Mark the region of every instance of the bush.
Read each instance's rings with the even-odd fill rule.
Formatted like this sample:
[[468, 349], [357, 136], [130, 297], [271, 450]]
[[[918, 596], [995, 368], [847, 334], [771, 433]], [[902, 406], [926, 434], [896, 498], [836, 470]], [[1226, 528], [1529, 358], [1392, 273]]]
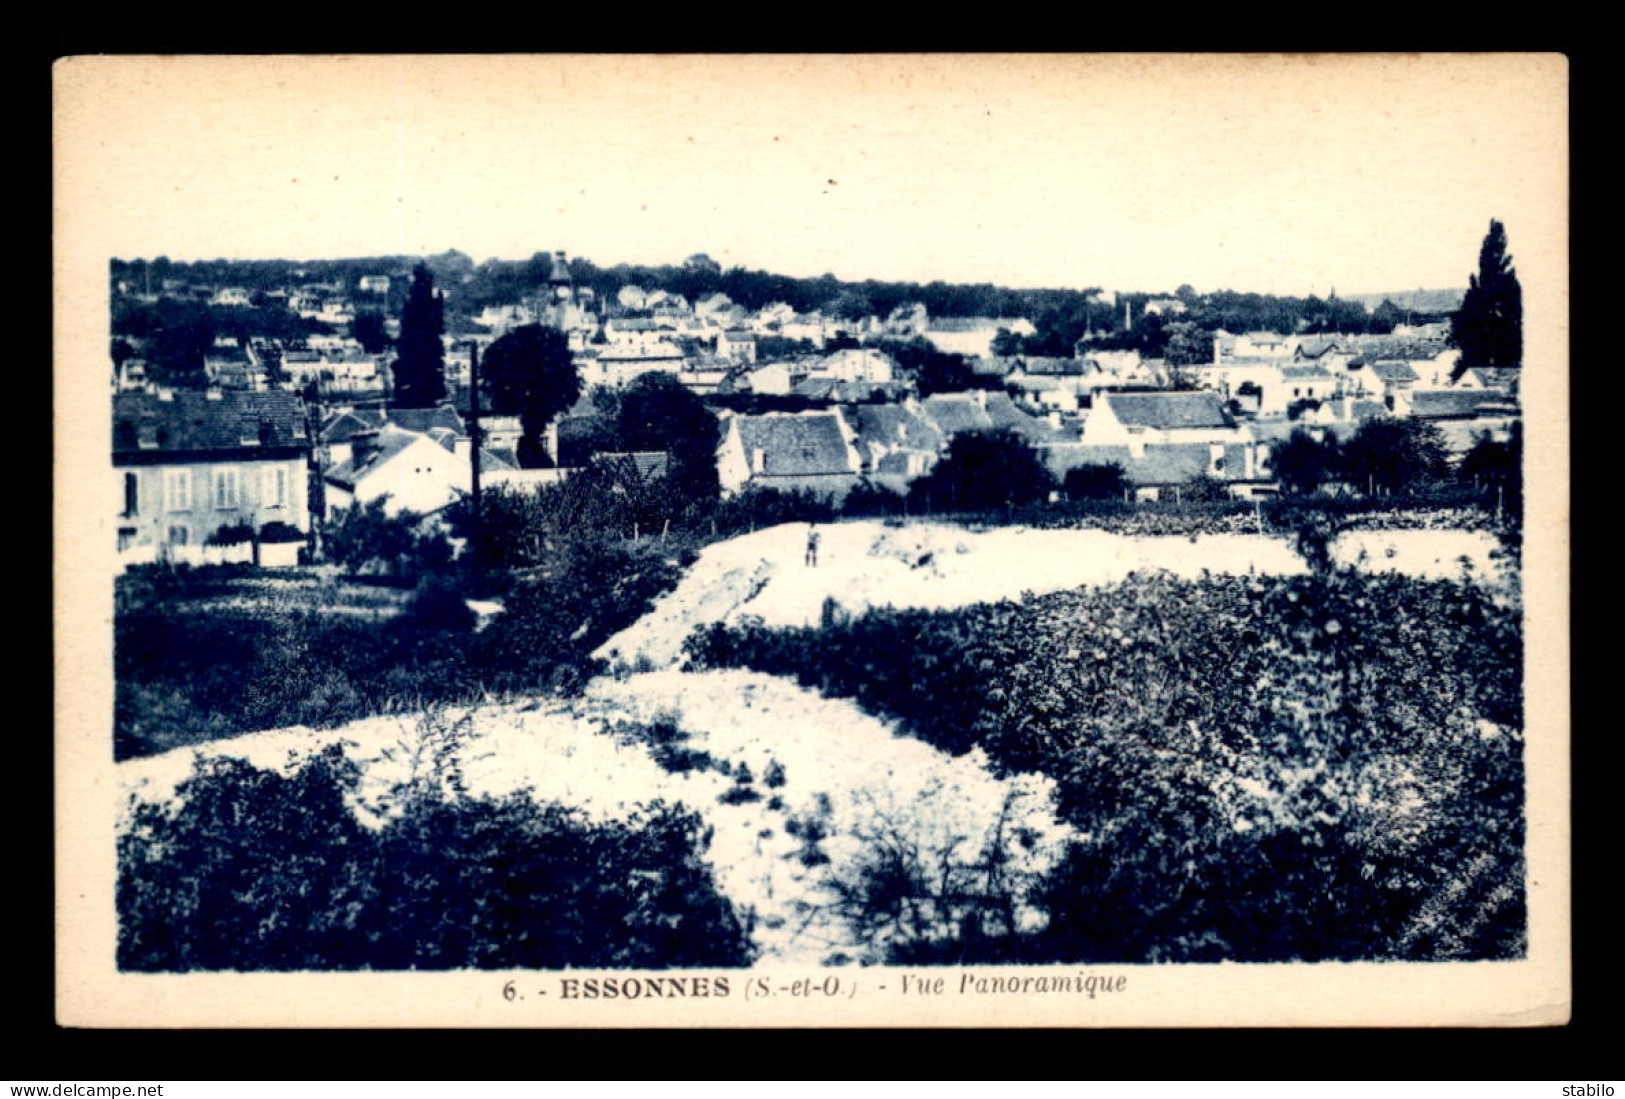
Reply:
[[260, 529], [259, 538], [262, 543], [301, 543], [306, 541], [306, 535], [290, 524], [279, 520], [266, 523]]
[[1063, 482], [1063, 489], [1067, 498], [1073, 501], [1094, 501], [1099, 500], [1122, 501], [1129, 487], [1126, 472], [1120, 464], [1112, 463], [1104, 465], [1084, 465], [1067, 470]]
[[896, 516], [906, 512], [905, 499], [897, 493], [864, 478], [847, 495], [841, 504], [840, 512], [842, 516], [859, 518]]
[[633, 553], [612, 545], [574, 541], [567, 544], [543, 575], [518, 583], [506, 598], [506, 609], [473, 639], [468, 655], [486, 683], [499, 689], [530, 690], [550, 684], [552, 690], [572, 691], [599, 668], [591, 654], [598, 646], [645, 614], [655, 598], [675, 586], [687, 561], [654, 553]]
[[472, 630], [476, 622], [476, 614], [468, 607], [466, 599], [456, 585], [443, 577], [428, 577], [420, 584], [406, 613], [405, 621], [419, 630], [465, 633]]
[[450, 564], [453, 554], [444, 534], [436, 528], [425, 528], [423, 515], [408, 511], [390, 515], [385, 510], [386, 498], [380, 497], [366, 503], [339, 510], [333, 519], [323, 524], [327, 557], [345, 567], [350, 576], [372, 575], [412, 585], [426, 573], [443, 570]]
[[1374, 495], [1378, 492], [1400, 493], [1431, 489], [1444, 481], [1449, 471], [1448, 454], [1442, 433], [1437, 425], [1425, 420], [1382, 417], [1364, 422], [1341, 448], [1341, 477], [1358, 490]]
[[1178, 488], [1177, 495], [1180, 500], [1195, 503], [1213, 503], [1222, 502], [1231, 498], [1229, 487], [1224, 481], [1209, 475], [1200, 473], [1193, 476]]
[[1007, 429], [961, 432], [953, 437], [946, 453], [929, 474], [911, 483], [909, 497], [919, 505], [918, 510], [975, 510], [1028, 505], [1048, 499], [1056, 482], [1033, 448], [1021, 435]]
[[[981, 950], [1008, 959], [1075, 961], [1508, 958], [1524, 951], [1521, 614], [1468, 584], [1323, 569], [1310, 575], [1272, 578], [1141, 576], [1123, 584], [948, 612], [882, 610], [818, 629], [710, 628], [689, 641], [689, 654], [698, 667], [744, 667], [785, 676], [898, 721], [903, 730], [954, 754], [981, 747], [1001, 772], [1040, 771], [1056, 780], [1058, 808], [1082, 837], [1042, 890], [1050, 921], [1045, 931], [1002, 932], [991, 942], [956, 940], [951, 957], [925, 951], [911, 960], [953, 960]], [[917, 895], [904, 866], [890, 879], [881, 865], [852, 903], [881, 905], [892, 894]]]
[[696, 816], [656, 802], [624, 822], [593, 824], [578, 812], [534, 803], [522, 794], [492, 801], [459, 795], [451, 757], [430, 744], [426, 772], [393, 792], [387, 822], [376, 831], [359, 824], [349, 804], [357, 794], [358, 772], [335, 745], [287, 777], [232, 759], [204, 760], [178, 790], [180, 809], [141, 804], [118, 842], [119, 967], [125, 971], [553, 969], [747, 965], [749, 941], [700, 857], [710, 838]]
[[250, 524], [240, 523], [241, 524], [226, 525], [216, 529], [208, 538], [206, 544], [216, 546], [229, 546], [245, 544], [253, 541], [255, 536], [254, 528]]
[[1284, 490], [1290, 493], [1309, 494], [1334, 478], [1341, 462], [1337, 444], [1334, 437], [1317, 440], [1302, 428], [1295, 428], [1289, 438], [1272, 448], [1271, 465]]
[[834, 520], [838, 511], [829, 495], [817, 493], [809, 489], [781, 490], [757, 487], [751, 487], [735, 495], [719, 500], [710, 513], [710, 518], [719, 534], [736, 533], [789, 523], [827, 523]]
[[[653, 599], [675, 585], [688, 558], [571, 541], [551, 559], [547, 572], [504, 588], [491, 573], [433, 574], [423, 580], [404, 613], [384, 623], [301, 603], [273, 588], [200, 613], [188, 601], [207, 595], [230, 593], [227, 581], [253, 574], [247, 567], [135, 569], [118, 581], [119, 607], [115, 622], [115, 753], [121, 759], [242, 732], [298, 725], [325, 727], [375, 714], [506, 691], [576, 694], [597, 669], [592, 650], [646, 612]], [[476, 635], [466, 597], [470, 591], [505, 597], [507, 609]]]

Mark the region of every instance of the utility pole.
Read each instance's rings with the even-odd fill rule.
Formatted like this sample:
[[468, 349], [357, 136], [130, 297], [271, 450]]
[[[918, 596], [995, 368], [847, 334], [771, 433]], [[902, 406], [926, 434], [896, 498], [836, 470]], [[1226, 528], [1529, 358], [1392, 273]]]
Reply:
[[308, 390], [314, 399], [305, 403], [306, 431], [311, 448], [309, 456], [307, 519], [310, 528], [307, 543], [311, 561], [316, 562], [323, 560], [325, 552], [322, 525], [326, 518], [325, 477], [329, 454], [324, 432], [326, 424], [326, 400], [319, 373]]
[[470, 407], [469, 430], [471, 449], [471, 502], [473, 522], [473, 546], [476, 564], [484, 564], [484, 538], [481, 485], [480, 479], [482, 431], [480, 423], [478, 359], [479, 349], [477, 341], [470, 340]]

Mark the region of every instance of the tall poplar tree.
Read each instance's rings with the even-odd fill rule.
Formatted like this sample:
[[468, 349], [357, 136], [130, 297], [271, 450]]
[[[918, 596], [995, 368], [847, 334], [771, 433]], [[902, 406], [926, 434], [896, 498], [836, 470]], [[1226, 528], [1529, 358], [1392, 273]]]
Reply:
[[1492, 219], [1480, 252], [1478, 273], [1472, 277], [1460, 308], [1453, 316], [1452, 341], [1462, 351], [1455, 376], [1468, 369], [1478, 367], [1519, 367], [1522, 359], [1522, 302], [1521, 287], [1507, 250], [1506, 234], [1502, 223]]
[[442, 342], [444, 302], [434, 292], [433, 278], [426, 265], [421, 263], [414, 269], [413, 280], [401, 313], [400, 334], [396, 343], [397, 357], [394, 364], [395, 404], [400, 407], [417, 408], [433, 407], [447, 397], [444, 376], [444, 351]]

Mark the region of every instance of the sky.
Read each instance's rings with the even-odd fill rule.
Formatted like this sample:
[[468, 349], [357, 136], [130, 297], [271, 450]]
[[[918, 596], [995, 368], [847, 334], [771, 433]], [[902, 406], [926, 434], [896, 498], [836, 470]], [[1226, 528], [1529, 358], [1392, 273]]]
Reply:
[[1168, 291], [1179, 287], [1319, 295], [1464, 286], [1491, 217], [1504, 221], [1520, 272], [1566, 243], [1566, 64], [1557, 56], [927, 55], [828, 57], [632, 57], [80, 58], [57, 69], [57, 220], [95, 218], [86, 236], [109, 257], [304, 259], [460, 250], [480, 261], [561, 249], [603, 265], [677, 263], [692, 253], [789, 275]]

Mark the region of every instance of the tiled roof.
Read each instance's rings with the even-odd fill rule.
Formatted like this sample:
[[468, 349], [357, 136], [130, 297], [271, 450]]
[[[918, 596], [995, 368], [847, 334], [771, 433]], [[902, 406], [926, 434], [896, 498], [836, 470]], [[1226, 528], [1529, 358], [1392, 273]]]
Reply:
[[1130, 483], [1141, 486], [1163, 486], [1184, 484], [1199, 476], [1213, 476], [1220, 480], [1239, 480], [1245, 469], [1245, 444], [1223, 443], [1223, 469], [1216, 474], [1211, 473], [1211, 449], [1207, 443], [1179, 443], [1175, 444], [1148, 444], [1138, 458], [1128, 447], [1112, 445], [1080, 445], [1052, 448], [1045, 452], [1052, 470], [1063, 477], [1067, 470], [1087, 465], [1117, 465], [1123, 468]]
[[891, 404], [860, 404], [847, 407], [844, 411], [861, 444], [935, 451], [940, 449], [945, 440], [938, 428], [926, 418], [901, 405]]
[[1334, 376], [1316, 364], [1311, 366], [1290, 366], [1282, 367], [1280, 373], [1284, 379], [1306, 380], [1307, 379], [1332, 381]]
[[494, 472], [520, 469], [515, 449], [508, 447], [494, 447], [482, 446], [480, 450], [480, 472]]
[[1385, 382], [1415, 382], [1419, 377], [1413, 368], [1405, 361], [1371, 361], [1368, 365], [1374, 375]]
[[735, 417], [735, 422], [748, 462], [757, 449], [763, 452], [762, 474], [798, 476], [857, 472], [855, 456], [848, 448], [837, 412], [822, 413], [772, 414]]
[[1470, 368], [1466, 373], [1473, 375], [1480, 383], [1488, 387], [1510, 389], [1517, 384], [1520, 373], [1519, 368], [1497, 367], [1481, 367], [1479, 368]]
[[1226, 428], [1234, 426], [1215, 393], [1208, 391], [1192, 392], [1150, 393], [1107, 393], [1105, 399], [1115, 416], [1122, 424], [1141, 426], [1162, 430], [1181, 428]]
[[1088, 360], [1070, 357], [1032, 356], [1019, 359], [1023, 371], [1028, 374], [1050, 376], [1079, 376], [1100, 370], [1098, 364], [1091, 364]]
[[429, 408], [369, 408], [347, 409], [331, 417], [322, 430], [322, 438], [329, 444], [347, 442], [357, 432], [377, 430], [388, 423], [410, 432], [427, 433], [435, 429], [442, 429], [460, 437], [465, 433], [462, 419], [451, 405], [441, 405]]
[[968, 361], [974, 373], [985, 375], [1003, 377], [1018, 369], [1023, 360], [1017, 356], [976, 356]]
[[995, 391], [987, 393], [986, 412], [992, 426], [997, 429], [1009, 429], [1027, 437], [1030, 441], [1037, 442], [1049, 439], [1054, 433], [1048, 422], [1024, 412], [1016, 406], [1007, 393]]
[[461, 436], [464, 432], [464, 424], [457, 412], [450, 405], [441, 405], [430, 408], [389, 408], [386, 413], [387, 422], [409, 431], [427, 432], [433, 428], [445, 428]]
[[1224, 465], [1220, 473], [1211, 473], [1211, 455], [1209, 444], [1151, 444], [1146, 446], [1143, 457], [1130, 459], [1125, 466], [1130, 481], [1138, 485], [1174, 485], [1186, 483], [1198, 476], [1211, 475], [1220, 480], [1239, 479], [1243, 470], [1244, 448], [1241, 444], [1224, 444]]
[[1354, 348], [1358, 354], [1353, 362], [1357, 364], [1382, 360], [1421, 361], [1434, 359], [1447, 348], [1444, 341], [1409, 338], [1377, 337], [1358, 340]]
[[937, 394], [926, 398], [921, 404], [922, 412], [946, 438], [963, 431], [984, 430], [992, 427], [991, 420], [970, 394]]
[[324, 474], [325, 479], [347, 488], [352, 488], [370, 472], [377, 469], [411, 445], [420, 440], [426, 438], [423, 434], [404, 430], [392, 425], [387, 425], [377, 433], [377, 446], [354, 453], [344, 461], [330, 467]]
[[1009, 320], [1001, 320], [985, 317], [931, 317], [928, 323], [927, 332], [962, 333], [992, 331], [1000, 327], [1007, 327], [1013, 322]]
[[1339, 338], [1332, 336], [1310, 336], [1302, 338], [1295, 353], [1302, 358], [1319, 358], [1332, 351], [1343, 349]]
[[280, 390], [262, 392], [220, 391], [175, 390], [167, 400], [156, 393], [138, 392], [116, 394], [113, 400], [113, 453], [176, 452], [212, 450], [256, 450], [263, 447], [308, 446], [302, 404], [296, 394]]
[[1511, 420], [1473, 419], [1444, 421], [1437, 424], [1448, 450], [1455, 455], [1465, 454], [1484, 436], [1504, 438], [1511, 424]]
[[1411, 391], [1409, 409], [1411, 416], [1420, 418], [1469, 417], [1477, 415], [1480, 407], [1485, 405], [1498, 406], [1505, 401], [1504, 395], [1496, 391], [1450, 389]]
[[668, 451], [648, 451], [644, 452], [600, 452], [592, 457], [593, 464], [617, 467], [636, 476], [640, 480], [645, 481], [666, 476], [669, 470], [670, 461]]

